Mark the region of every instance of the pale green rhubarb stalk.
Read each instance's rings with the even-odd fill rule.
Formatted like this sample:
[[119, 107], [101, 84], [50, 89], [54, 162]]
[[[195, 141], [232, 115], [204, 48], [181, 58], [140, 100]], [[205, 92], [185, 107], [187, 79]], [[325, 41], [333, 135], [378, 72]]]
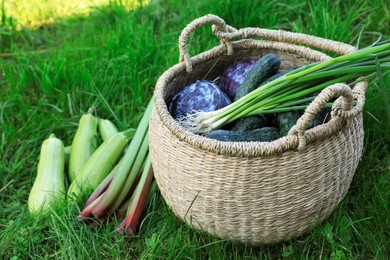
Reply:
[[87, 201], [85, 206], [87, 206], [97, 199], [97, 198], [103, 194], [111, 182], [117, 172], [118, 168], [118, 164], [117, 164], [106, 177], [99, 185], [90, 196]]
[[141, 178], [135, 190], [127, 210], [127, 214], [125, 218], [122, 222], [118, 227], [117, 231], [123, 235], [132, 236], [136, 232], [139, 222], [142, 213], [144, 209], [147, 202], [148, 195], [153, 179], [153, 170], [151, 164], [150, 156], [148, 154], [142, 174]]
[[[135, 196], [133, 192], [130, 192], [131, 196], [117, 209], [116, 214], [116, 218], [120, 219], [121, 218], [125, 216], [126, 216], [127, 210], [134, 199]], [[144, 207], [143, 210], [144, 212], [147, 208], [148, 204], [152, 199], [157, 189], [157, 184], [156, 180], [153, 180], [147, 196], [146, 203], [144, 203]]]
[[85, 221], [91, 219], [92, 215], [92, 213], [91, 213], [93, 208], [101, 199], [103, 195], [100, 195], [93, 201], [86, 206], [85, 207], [80, 213], [77, 217], [77, 220], [80, 221]]
[[[380, 68], [383, 72], [390, 71], [390, 43], [383, 43], [377, 46], [372, 46], [341, 56], [325, 61], [319, 62], [301, 67], [284, 75], [273, 81], [267, 83], [256, 89], [240, 99], [221, 109], [210, 112], [198, 112], [191, 114], [184, 118], [179, 119], [180, 123], [190, 131], [197, 133], [205, 133], [221, 127], [240, 118], [257, 114], [263, 114], [270, 110], [274, 113], [287, 111], [291, 107], [284, 104], [291, 102], [296, 102], [291, 106], [292, 110], [305, 106], [296, 106], [304, 102], [298, 103], [308, 95], [322, 90], [332, 84], [345, 82], [374, 73]], [[378, 59], [379, 65], [375, 64]]]
[[137, 180], [139, 179], [139, 175], [141, 174], [143, 169], [143, 165], [145, 165], [145, 158], [148, 152], [148, 143], [149, 141], [148, 136], [148, 132], [147, 132], [144, 140], [143, 141], [142, 149], [140, 149], [135, 162], [128, 176], [127, 177], [122, 189], [118, 194], [118, 195], [115, 201], [114, 199], [107, 209], [109, 214], [113, 214], [120, 205], [126, 198], [128, 194], [130, 189], [134, 189], [134, 185], [137, 185], [136, 179]]
[[101, 218], [106, 214], [110, 215], [114, 213], [117, 208], [122, 204], [128, 194], [143, 166], [148, 152], [148, 130], [150, 114], [152, 109], [153, 103], [151, 100], [145, 112], [130, 144], [118, 165], [118, 170], [100, 201], [93, 209], [92, 214], [97, 218]]
[[131, 192], [129, 197], [123, 202], [117, 210], [116, 209], [115, 215], [117, 219], [121, 219], [122, 217], [126, 216], [126, 213], [129, 206], [132, 202], [134, 198], [133, 194], [135, 193]]

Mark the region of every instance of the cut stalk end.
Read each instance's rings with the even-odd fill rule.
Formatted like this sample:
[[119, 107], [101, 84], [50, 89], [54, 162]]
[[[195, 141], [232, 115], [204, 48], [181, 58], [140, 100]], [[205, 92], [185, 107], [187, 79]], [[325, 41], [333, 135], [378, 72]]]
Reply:
[[131, 237], [136, 233], [135, 229], [129, 226], [125, 226], [124, 224], [122, 225], [121, 225], [117, 228], [117, 232], [121, 235]]
[[80, 214], [80, 216], [79, 214], [76, 218], [77, 221], [81, 222], [85, 222], [91, 218], [87, 217], [86, 217]]

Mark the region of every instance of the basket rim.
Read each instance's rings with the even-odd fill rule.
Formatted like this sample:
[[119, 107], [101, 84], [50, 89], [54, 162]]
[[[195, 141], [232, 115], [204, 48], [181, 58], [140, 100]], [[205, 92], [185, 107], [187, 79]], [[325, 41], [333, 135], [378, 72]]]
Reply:
[[[157, 81], [153, 97], [154, 99], [154, 107], [163, 124], [181, 141], [186, 142], [200, 149], [219, 154], [231, 156], [247, 157], [270, 156], [291, 150], [296, 150], [299, 144], [299, 138], [297, 134], [285, 136], [270, 142], [234, 142], [220, 141], [195, 134], [187, 130], [170, 115], [164, 97], [168, 83], [180, 75], [187, 73], [185, 62], [181, 62], [166, 70]], [[252, 48], [273, 49], [284, 52], [298, 55], [304, 58], [317, 61], [331, 59], [331, 57], [321, 52], [308, 47], [304, 46], [281, 42], [249, 39], [231, 42], [234, 50], [248, 50]], [[332, 116], [332, 118], [326, 123], [305, 131], [304, 136], [308, 145], [313, 142], [324, 139], [328, 137], [336, 134], [344, 127], [346, 127], [346, 119], [338, 116]], [[190, 58], [190, 60], [194, 67], [203, 63], [226, 55], [227, 49], [225, 45], [220, 45]]]

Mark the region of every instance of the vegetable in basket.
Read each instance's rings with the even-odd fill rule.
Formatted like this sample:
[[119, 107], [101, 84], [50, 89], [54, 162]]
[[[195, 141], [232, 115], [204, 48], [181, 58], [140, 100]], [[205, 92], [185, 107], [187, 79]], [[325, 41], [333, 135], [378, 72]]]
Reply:
[[[281, 76], [281, 73], [277, 74], [281, 64], [280, 58], [273, 54], [267, 54], [256, 61], [256, 62], [249, 71], [242, 84], [238, 89], [234, 99], [237, 100], [246, 95], [255, 89], [271, 80]], [[253, 128], [249, 135], [246, 132], [242, 138], [238, 138], [233, 134], [225, 135], [225, 141], [272, 141], [280, 137], [272, 132], [276, 129], [268, 128], [255, 130], [256, 128]], [[263, 119], [258, 128], [266, 127], [268, 122], [264, 116], [260, 117], [258, 115], [253, 115], [235, 120], [232, 130], [237, 130], [243, 132], [249, 126], [254, 126], [259, 119]], [[220, 138], [213, 138], [214, 135], [207, 135], [211, 138], [221, 140]], [[247, 134], [249, 138], [245, 137]], [[253, 138], [250, 138], [251, 134]]]
[[281, 62], [277, 56], [273, 54], [267, 54], [256, 61], [256, 62], [250, 70], [244, 80], [242, 84], [238, 89], [234, 98], [234, 102], [235, 101], [246, 95], [250, 92], [257, 88], [258, 85], [262, 83], [270, 77], [276, 74], [279, 69]]
[[189, 113], [193, 113], [195, 111], [205, 111], [203, 112], [214, 111], [224, 107], [230, 104], [231, 102], [228, 96], [223, 92], [219, 88], [215, 83], [207, 80], [197, 80], [196, 82], [187, 86], [174, 95], [171, 102], [170, 101], [169, 110], [174, 118], [179, 118], [187, 116]]
[[364, 48], [351, 53], [334, 58], [327, 61], [323, 61], [303, 66], [287, 73], [279, 78], [261, 86], [238, 100], [227, 106], [218, 110], [209, 112], [197, 112], [189, 114], [184, 117], [178, 118], [179, 122], [190, 131], [196, 133], [204, 134], [221, 127], [240, 118], [260, 114], [274, 113], [298, 110], [302, 110], [306, 107], [305, 102], [315, 99], [307, 95], [320, 91], [330, 85], [355, 80], [360, 77], [365, 77], [376, 72], [378, 68], [384, 71], [390, 70], [390, 43], [381, 43], [377, 45]]
[[234, 98], [238, 89], [243, 83], [245, 78], [257, 60], [253, 59], [242, 59], [244, 60], [239, 60], [228, 66], [222, 75], [219, 81], [219, 86], [222, 91], [228, 95], [231, 100], [234, 100]]
[[296, 123], [300, 116], [300, 115], [299, 111], [289, 111], [287, 112], [277, 113], [277, 118], [281, 136], [287, 136], [289, 131]]

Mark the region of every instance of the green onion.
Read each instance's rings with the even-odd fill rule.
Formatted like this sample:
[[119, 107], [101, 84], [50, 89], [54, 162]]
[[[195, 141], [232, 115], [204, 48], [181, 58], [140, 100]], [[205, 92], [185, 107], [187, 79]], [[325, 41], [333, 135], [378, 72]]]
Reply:
[[[383, 43], [380, 45], [367, 47], [345, 55], [334, 58], [329, 60], [303, 66], [259, 87], [242, 98], [223, 108], [212, 112], [196, 112], [178, 120], [189, 131], [196, 133], [206, 133], [219, 128], [231, 122], [243, 117], [260, 114], [284, 112], [300, 109], [304, 109], [307, 106], [301, 105], [306, 96], [322, 90], [328, 86], [337, 83], [347, 82], [361, 77], [365, 77], [375, 72], [379, 69], [383, 72], [390, 71], [390, 43]], [[379, 65], [375, 64], [378, 59]]]

